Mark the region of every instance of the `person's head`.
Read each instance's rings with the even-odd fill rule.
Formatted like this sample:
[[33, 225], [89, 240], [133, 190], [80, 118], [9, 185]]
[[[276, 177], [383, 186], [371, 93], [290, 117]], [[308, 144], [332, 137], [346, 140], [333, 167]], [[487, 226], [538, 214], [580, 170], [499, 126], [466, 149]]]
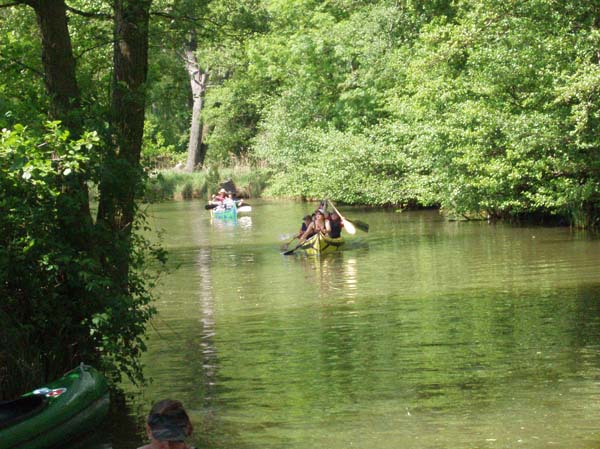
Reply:
[[338, 218], [340, 218], [338, 214], [334, 211], [335, 212], [331, 212], [329, 219], [330, 217], [330, 219], [336, 221], [340, 219]]
[[310, 215], [305, 215], [303, 219], [303, 221], [307, 224], [308, 224], [312, 221], [313, 217]]
[[324, 217], [324, 212], [320, 209], [318, 209], [315, 213], [315, 219], [318, 220], [323, 219]]
[[158, 402], [153, 406], [147, 418], [146, 427], [147, 434], [151, 441], [152, 449], [180, 449], [186, 447], [184, 440], [192, 434], [193, 427], [188, 415], [180, 401], [166, 399]]
[[228, 193], [227, 192], [225, 189], [221, 188], [218, 193], [220, 196], [224, 196]]

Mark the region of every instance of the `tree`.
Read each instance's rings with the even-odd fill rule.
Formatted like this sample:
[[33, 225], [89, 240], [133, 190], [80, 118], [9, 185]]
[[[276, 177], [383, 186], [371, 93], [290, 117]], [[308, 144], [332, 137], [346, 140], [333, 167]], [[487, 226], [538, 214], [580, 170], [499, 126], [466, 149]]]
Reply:
[[[209, 147], [210, 134], [217, 125], [212, 120], [213, 114], [206, 110], [205, 94], [209, 88], [214, 89], [232, 75], [234, 60], [239, 54], [232, 56], [235, 50], [243, 47], [243, 43], [255, 33], [260, 33], [264, 28], [266, 20], [264, 9], [257, 0], [179, 0], [171, 2], [158, 3], [162, 11], [154, 13], [158, 19], [155, 23], [157, 39], [154, 46], [158, 50], [154, 55], [166, 62], [151, 81], [150, 89], [153, 105], [151, 113], [170, 123], [161, 125], [165, 129], [179, 126], [179, 142], [186, 142], [186, 171], [191, 171], [204, 164]], [[182, 90], [180, 75], [181, 69], [186, 69], [189, 103], [182, 101], [180, 97]], [[178, 98], [178, 104], [173, 104], [173, 98]], [[229, 155], [229, 148], [224, 155]], [[187, 127], [183, 128], [184, 120]]]
[[[20, 0], [0, 6], [9, 7], [29, 6], [35, 12], [41, 41], [41, 57], [46, 91], [49, 99], [48, 118], [55, 121], [46, 132], [37, 132], [41, 127], [33, 122], [31, 132], [18, 127], [3, 134], [3, 149], [7, 155], [1, 180], [7, 203], [13, 197], [21, 195], [24, 204], [15, 203], [15, 211], [23, 210], [23, 218], [34, 213], [44, 225], [24, 227], [19, 214], [9, 215], [3, 224], [2, 283], [4, 298], [0, 314], [19, 325], [3, 330], [0, 340], [8, 345], [20, 341], [28, 341], [37, 349], [16, 358], [7, 352], [0, 353], [4, 370], [0, 375], [0, 385], [15, 379], [22, 379], [21, 385], [10, 384], [10, 389], [2, 388], [2, 395], [8, 395], [52, 378], [81, 361], [100, 364], [115, 377], [124, 372], [134, 379], [141, 379], [139, 356], [144, 347], [143, 336], [146, 321], [154, 314], [149, 304], [148, 284], [139, 271], [144, 265], [144, 254], [153, 249], [134, 233], [137, 219], [135, 197], [141, 186], [142, 172], [139, 164], [144, 123], [146, 77], [148, 68], [148, 29], [151, 0], [114, 0], [111, 14], [104, 11], [87, 12], [67, 6], [64, 0]], [[109, 128], [103, 128], [92, 102], [83, 99], [78, 79], [67, 14], [90, 15], [113, 23], [114, 36], [112, 99], [108, 114]], [[87, 186], [90, 181], [98, 182], [100, 195], [96, 220], [91, 216]], [[50, 306], [65, 313], [58, 317], [45, 314]], [[37, 259], [44, 270], [26, 269]], [[85, 130], [90, 126], [97, 127], [99, 139]], [[160, 250], [154, 254], [162, 258]]]
[[191, 172], [198, 166], [203, 166], [206, 151], [206, 146], [203, 142], [203, 124], [201, 116], [204, 103], [204, 96], [207, 86], [209, 74], [208, 67], [204, 71], [198, 62], [196, 55], [197, 47], [195, 32], [192, 31], [189, 39], [184, 47], [183, 57], [189, 78], [192, 96], [192, 114], [190, 127], [186, 167], [185, 168], [187, 172]]

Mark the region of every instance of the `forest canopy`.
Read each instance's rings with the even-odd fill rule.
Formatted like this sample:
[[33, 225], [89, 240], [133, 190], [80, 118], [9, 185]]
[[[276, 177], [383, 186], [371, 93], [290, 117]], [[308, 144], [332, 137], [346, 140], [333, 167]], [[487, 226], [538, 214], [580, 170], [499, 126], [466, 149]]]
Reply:
[[[416, 206], [437, 206], [450, 215], [471, 218], [508, 219], [545, 218], [582, 227], [598, 226], [600, 201], [598, 119], [600, 7], [588, 1], [561, 2], [552, 0], [514, 1], [381, 1], [278, 1], [264, 2], [269, 27], [251, 36], [221, 60], [220, 72], [226, 75], [207, 90], [204, 118], [215, 126], [208, 138], [210, 157], [242, 153], [267, 164], [275, 172], [269, 194], [313, 198], [327, 197], [352, 204]], [[220, 52], [208, 51], [207, 59], [219, 58]]]
[[[267, 195], [308, 198], [326, 197], [351, 204], [435, 207], [454, 217], [520, 220], [535, 217], [588, 228], [599, 224], [598, 100], [600, 6], [588, 1], [561, 2], [553, 0], [511, 1], [482, 0], [390, 1], [356, 1], [164, 0], [151, 3], [146, 118], [142, 163], [150, 167], [165, 159], [170, 165], [187, 160], [187, 170], [245, 161], [273, 172]], [[0, 117], [3, 127], [38, 116], [48, 100], [39, 81], [39, 43], [30, 37], [36, 21], [23, 11], [12, 11], [25, 26], [13, 30], [4, 20]], [[86, 92], [84, 101], [99, 112], [109, 90], [111, 30], [105, 19], [111, 14], [110, 2], [69, 2], [70, 29], [80, 38], [74, 42], [78, 77]], [[108, 119], [89, 125], [100, 132]]]

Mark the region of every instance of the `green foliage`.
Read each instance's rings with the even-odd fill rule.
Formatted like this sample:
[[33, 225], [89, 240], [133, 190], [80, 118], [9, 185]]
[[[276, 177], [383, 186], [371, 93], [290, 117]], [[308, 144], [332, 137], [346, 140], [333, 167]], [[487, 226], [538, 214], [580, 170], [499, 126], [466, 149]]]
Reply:
[[[578, 58], [576, 49], [586, 45], [572, 31], [574, 18], [570, 10], [557, 10], [555, 4], [543, 1], [528, 3], [512, 10], [502, 3], [490, 1], [461, 10], [456, 23], [429, 26], [419, 41], [407, 71], [408, 93], [393, 102], [398, 119], [408, 119], [425, 132], [412, 142], [420, 147], [422, 153], [431, 155], [440, 185], [439, 201], [448, 212], [461, 215], [516, 219], [530, 215], [555, 215], [580, 226], [581, 220], [573, 220], [573, 211], [586, 204], [587, 225], [597, 218], [598, 198], [587, 196], [581, 200], [581, 192], [594, 190], [580, 189], [583, 165], [574, 161], [584, 154], [576, 149], [567, 135], [569, 127], [568, 112], [558, 94], [565, 89], [560, 86]], [[592, 151], [583, 158], [593, 165]]]
[[[0, 389], [4, 398], [19, 393], [43, 379], [55, 377], [81, 361], [101, 366], [111, 377], [118, 378], [122, 372], [135, 379], [141, 379], [139, 356], [144, 349], [143, 333], [146, 323], [154, 313], [149, 292], [154, 278], [147, 270], [145, 262], [149, 257], [164, 262], [164, 253], [134, 232], [128, 294], [119, 293], [109, 273], [94, 254], [93, 245], [87, 251], [75, 250], [68, 240], [69, 232], [83, 232], [90, 243], [98, 239], [99, 230], [79, 224], [80, 229], [64, 229], [71, 216], [78, 216], [77, 203], [68, 201], [65, 188], [70, 177], [78, 176], [88, 179], [97, 160], [93, 155], [99, 143], [96, 133], [86, 133], [75, 141], [55, 123], [48, 123], [45, 134], [39, 135], [19, 125], [0, 134], [0, 204], [4, 213], [0, 215], [0, 295], [3, 299], [0, 305], [0, 318], [4, 324], [0, 333]], [[143, 215], [134, 225], [139, 232], [143, 224]]]
[[246, 197], [259, 197], [266, 187], [271, 174], [269, 170], [252, 167], [248, 165], [236, 165], [232, 167], [224, 167], [220, 169], [216, 165], [211, 165], [206, 169], [190, 173], [167, 169], [158, 171], [149, 176], [145, 188], [144, 201], [151, 202], [179, 199], [197, 199], [208, 200], [211, 195], [216, 193], [221, 183], [227, 179], [231, 179], [237, 187], [240, 194]]
[[151, 120], [146, 120], [144, 128], [143, 145], [141, 157], [141, 162], [144, 167], [151, 169], [172, 167], [179, 163], [184, 163], [185, 153], [177, 152], [174, 145], [167, 145], [166, 140], [162, 133], [159, 129], [158, 125]]
[[[1, 9], [0, 17], [0, 129], [10, 127], [17, 123], [23, 123], [32, 118], [41, 118], [47, 106], [44, 89], [41, 62], [39, 57], [40, 47], [39, 41], [31, 38], [37, 34], [35, 14], [30, 10], [23, 8]], [[18, 23], [19, 27], [10, 30], [3, 24]]]
[[207, 175], [203, 172], [186, 173], [167, 169], [168, 170], [160, 170], [153, 174], [148, 178], [144, 192], [144, 201], [149, 202], [153, 202], [177, 199], [188, 199], [206, 197], [207, 191]]
[[[472, 218], [498, 218], [517, 220], [529, 217], [549, 217], [586, 227], [599, 225], [600, 142], [597, 136], [600, 114], [598, 95], [598, 7], [580, 0], [566, 4], [543, 0], [522, 3], [466, 0], [459, 2], [368, 2], [346, 9], [346, 2], [334, 5], [299, 2], [292, 8], [284, 2], [270, 2], [271, 31], [248, 42], [245, 68], [228, 81], [228, 90], [243, 89], [260, 118], [252, 144], [253, 154], [277, 172], [269, 194], [308, 197], [327, 197], [353, 203], [441, 206], [447, 213]], [[241, 110], [241, 102], [230, 102], [228, 107]], [[226, 121], [236, 117], [234, 112], [219, 117]]]

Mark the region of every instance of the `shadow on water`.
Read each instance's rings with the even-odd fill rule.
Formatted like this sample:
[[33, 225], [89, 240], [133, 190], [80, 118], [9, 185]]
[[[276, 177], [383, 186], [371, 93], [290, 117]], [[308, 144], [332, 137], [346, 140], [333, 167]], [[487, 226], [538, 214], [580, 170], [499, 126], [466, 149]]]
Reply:
[[110, 406], [107, 416], [94, 432], [76, 440], [61, 449], [135, 449], [143, 445], [145, 440], [144, 417], [139, 411], [132, 408], [131, 401], [132, 398], [126, 399], [122, 391], [118, 390], [112, 390]]

